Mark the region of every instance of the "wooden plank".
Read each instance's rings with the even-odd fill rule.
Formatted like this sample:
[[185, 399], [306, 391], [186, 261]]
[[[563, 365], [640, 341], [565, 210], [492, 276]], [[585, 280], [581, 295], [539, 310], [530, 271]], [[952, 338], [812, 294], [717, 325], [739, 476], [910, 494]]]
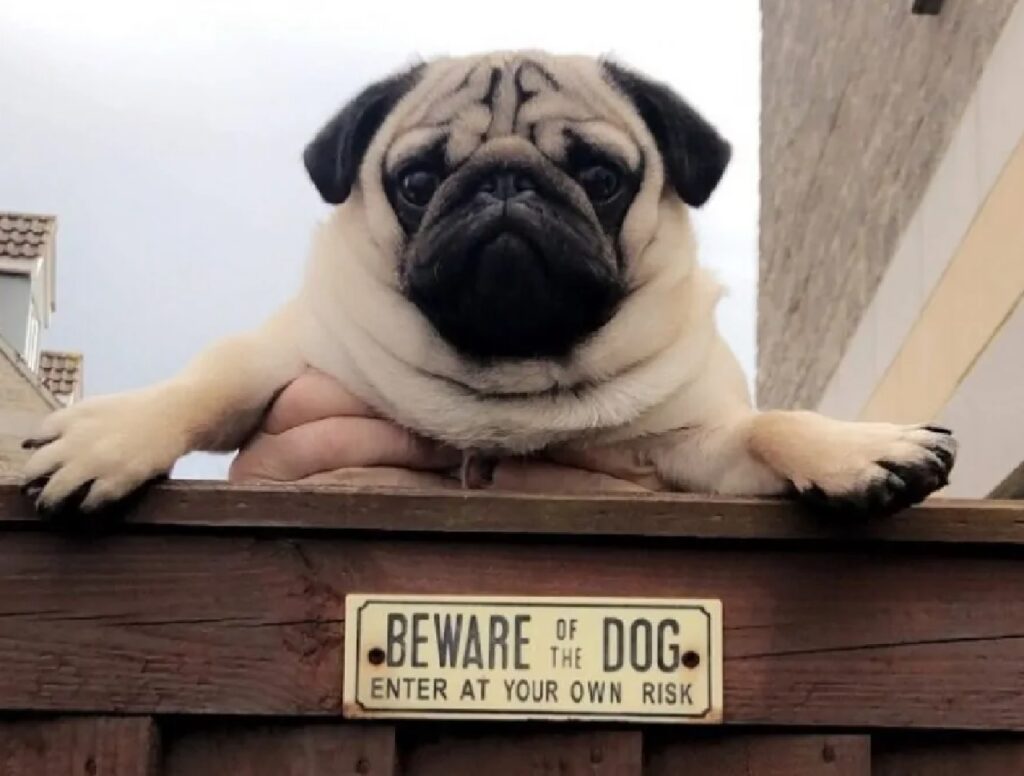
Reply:
[[67, 776], [71, 774], [86, 776], [157, 776], [158, 738], [154, 723], [148, 718], [81, 717], [40, 720], [17, 720], [0, 722], [0, 776]]
[[645, 776], [677, 776], [681, 774], [713, 774], [717, 776], [872, 776], [871, 741], [869, 736], [761, 734], [684, 738], [674, 737], [666, 741], [648, 741], [646, 751], [649, 765]]
[[[853, 521], [811, 515], [789, 501], [715, 497], [687, 494], [602, 495], [593, 497], [372, 489], [335, 486], [250, 485], [233, 487], [222, 483], [178, 482], [157, 486], [125, 516], [128, 525], [210, 527], [221, 530], [284, 529], [291, 533], [307, 530], [485, 534], [565, 535], [596, 537], [657, 537], [687, 539], [811, 541], [849, 544], [853, 542], [981, 544], [1024, 546], [1024, 501], [931, 501], [888, 519]], [[42, 525], [30, 503], [10, 480], [0, 484], [0, 525], [36, 527]]]
[[643, 773], [642, 737], [640, 732], [604, 732], [596, 731], [550, 734], [525, 734], [512, 727], [502, 735], [457, 735], [443, 734], [417, 740], [403, 747], [401, 774], [405, 776], [454, 776], [458, 774], [484, 773], [488, 776], [639, 776]]
[[875, 776], [998, 776], [1024, 775], [1024, 738], [957, 736], [953, 738], [945, 735], [905, 739], [884, 739], [875, 746], [873, 764]]
[[327, 723], [275, 724], [193, 722], [166, 735], [164, 764], [161, 776], [334, 776], [338, 774], [357, 774], [361, 776], [393, 776], [396, 766], [394, 729], [389, 726]]
[[578, 546], [567, 542], [443, 541], [418, 538], [155, 535], [115, 536], [82, 541], [52, 533], [11, 531], [0, 538], [0, 709], [257, 714], [337, 714], [340, 700], [343, 600], [347, 592], [688, 596], [722, 598], [725, 622], [725, 714], [733, 723], [1024, 730], [1024, 565], [1014, 555], [846, 552], [675, 547], [659, 541], [642, 546]]
[[341, 639], [342, 599], [305, 565], [303, 550], [297, 544], [240, 537], [219, 540], [179, 537], [110, 537], [93, 540], [17, 533], [0, 536], [0, 666], [0, 708], [17, 709], [246, 713], [337, 713], [341, 682]]

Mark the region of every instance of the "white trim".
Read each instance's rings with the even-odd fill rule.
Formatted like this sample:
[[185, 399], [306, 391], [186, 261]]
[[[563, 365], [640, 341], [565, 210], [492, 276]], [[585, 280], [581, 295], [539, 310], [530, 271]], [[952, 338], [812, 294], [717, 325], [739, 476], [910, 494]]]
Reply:
[[50, 292], [50, 261], [48, 257], [44, 257], [38, 264], [36, 270], [31, 277], [31, 289], [32, 299], [35, 306], [37, 319], [43, 329], [48, 329], [51, 318], [50, 312], [52, 305], [52, 298]]
[[1021, 75], [1024, 71], [1024, 0], [1014, 7], [979, 80], [978, 85], [913, 217], [910, 221], [884, 275], [818, 405], [818, 410], [837, 417], [852, 419], [858, 417], [894, 359], [999, 176], [1024, 134], [1024, 101], [1021, 97]]
[[36, 258], [0, 259], [0, 272], [30, 275], [34, 273], [41, 262], [41, 257], [34, 257]]
[[26, 325], [26, 338], [24, 351], [24, 359], [30, 370], [34, 372], [38, 370], [39, 357], [40, 353], [40, 323], [36, 308], [36, 304], [34, 299], [30, 299], [29, 305], [28, 318]]

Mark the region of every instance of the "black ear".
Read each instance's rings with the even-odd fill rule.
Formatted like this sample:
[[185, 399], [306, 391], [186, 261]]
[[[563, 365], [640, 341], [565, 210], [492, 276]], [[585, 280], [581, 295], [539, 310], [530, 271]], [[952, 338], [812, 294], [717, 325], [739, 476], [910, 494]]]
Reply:
[[720, 181], [731, 157], [731, 147], [707, 121], [669, 87], [640, 75], [612, 62], [605, 62], [604, 66], [610, 80], [635, 106], [654, 138], [662, 156], [667, 178], [681, 198], [689, 205], [696, 207], [706, 202]]
[[418, 81], [423, 65], [418, 65], [406, 71], [370, 85], [343, 107], [319, 132], [304, 150], [303, 160], [309, 176], [324, 200], [332, 204], [340, 204], [348, 197], [355, 182], [362, 159], [374, 135], [394, 106]]

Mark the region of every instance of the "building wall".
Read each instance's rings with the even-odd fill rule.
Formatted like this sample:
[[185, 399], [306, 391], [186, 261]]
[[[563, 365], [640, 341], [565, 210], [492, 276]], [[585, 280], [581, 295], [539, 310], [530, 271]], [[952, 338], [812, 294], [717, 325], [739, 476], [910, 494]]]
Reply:
[[982, 70], [1016, 0], [947, 0], [939, 17], [911, 15], [911, 0], [813, 0], [763, 0], [760, 272], [757, 392], [760, 405], [816, 407], [919, 202], [975, 88]]
[[[819, 398], [806, 403], [837, 419], [937, 424], [954, 429], [960, 444], [958, 462], [944, 495], [962, 497], [990, 495], [1024, 497], [1024, 358], [1024, 138], [1024, 104], [1020, 81], [1024, 71], [1024, 1], [1011, 8], [926, 183], [882, 268], [881, 276], [844, 346]], [[818, 344], [821, 334], [799, 329], [797, 339], [816, 359], [834, 352]], [[848, 310], [853, 304], [847, 288], [830, 289], [833, 310]], [[769, 375], [775, 386], [804, 378], [799, 365], [793, 373]], [[807, 206], [807, 216], [814, 218], [821, 201]]]
[[18, 474], [27, 453], [21, 449], [21, 442], [35, 431], [39, 422], [56, 406], [52, 399], [48, 399], [23, 364], [19, 364], [14, 353], [7, 345], [0, 343], [0, 477]]
[[26, 327], [31, 296], [30, 288], [32, 279], [27, 275], [0, 272], [0, 337], [19, 352], [26, 344]]

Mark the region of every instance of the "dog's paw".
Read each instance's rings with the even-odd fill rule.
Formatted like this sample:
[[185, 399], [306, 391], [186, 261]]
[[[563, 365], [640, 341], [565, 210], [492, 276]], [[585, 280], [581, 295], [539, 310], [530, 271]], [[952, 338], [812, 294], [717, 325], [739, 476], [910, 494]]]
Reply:
[[168, 409], [156, 394], [141, 392], [90, 399], [58, 411], [45, 419], [36, 438], [24, 441], [23, 447], [35, 450], [25, 464], [23, 490], [34, 500], [39, 511], [48, 515], [72, 512], [93, 512], [125, 497], [153, 478], [166, 474], [174, 463], [185, 451], [185, 442], [168, 415]]
[[819, 447], [815, 456], [808, 457], [805, 470], [789, 476], [801, 500], [820, 510], [852, 514], [888, 515], [920, 502], [930, 494], [946, 485], [956, 456], [957, 443], [949, 430], [935, 426], [902, 426], [872, 423], [843, 423], [830, 429], [827, 445]]

